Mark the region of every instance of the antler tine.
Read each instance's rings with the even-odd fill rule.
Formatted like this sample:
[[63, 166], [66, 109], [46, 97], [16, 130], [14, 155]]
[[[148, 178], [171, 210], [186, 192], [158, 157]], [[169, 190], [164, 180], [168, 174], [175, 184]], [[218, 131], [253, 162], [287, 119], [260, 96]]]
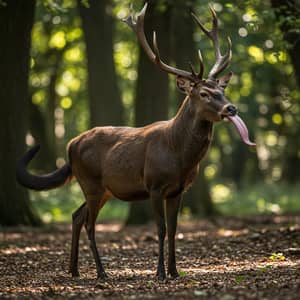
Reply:
[[199, 73], [196, 73], [196, 72], [191, 62], [189, 62], [189, 64], [192, 74], [200, 80], [202, 80], [204, 71], [204, 66], [202, 57], [201, 52], [202, 51], [198, 50], [198, 55], [199, 65], [199, 69], [200, 67]]
[[221, 57], [220, 63], [218, 64], [216, 63], [211, 70], [208, 75], [209, 78], [216, 78], [216, 76], [222, 72], [228, 66], [231, 61], [232, 55], [232, 45], [230, 37], [227, 37], [228, 45], [229, 46], [227, 51], [225, 55]]
[[202, 55], [200, 49], [198, 51], [198, 57], [200, 68], [200, 70], [198, 74], [197, 75], [198, 78], [201, 79], [203, 78], [204, 71], [204, 67]]
[[153, 43], [154, 51], [152, 50], [147, 41], [144, 31], [144, 19], [147, 7], [147, 3], [146, 2], [141, 11], [137, 15], [135, 19], [133, 16], [132, 8], [130, 8], [130, 13], [128, 17], [122, 20], [126, 23], [131, 27], [136, 34], [140, 44], [143, 48], [149, 58], [153, 63], [157, 65], [164, 71], [171, 74], [184, 77], [193, 80], [198, 79], [190, 72], [184, 71], [168, 65], [163, 62], [160, 58], [159, 50], [158, 49], [156, 37], [156, 33], [153, 31]]
[[130, 13], [128, 17], [122, 20], [130, 26], [136, 34], [141, 45], [152, 62], [153, 61], [155, 60], [155, 55], [150, 47], [147, 42], [143, 31], [144, 23], [144, 19], [148, 3], [146, 2], [144, 6], [140, 12], [136, 15], [136, 18], [134, 18], [133, 13], [133, 7], [131, 3], [130, 8]]
[[218, 60], [219, 57], [221, 57], [221, 54], [219, 46], [218, 30], [219, 28], [218, 19], [215, 10], [209, 4], [209, 8], [211, 12], [213, 18], [212, 22], [213, 26], [210, 32], [211, 37], [213, 41], [214, 45], [215, 54]]
[[195, 70], [191, 62], [189, 62], [189, 66], [191, 70], [191, 74], [192, 73], [194, 77], [198, 77], [198, 75]]
[[210, 30], [206, 29], [205, 27], [194, 13], [192, 13], [192, 16], [200, 28], [212, 41], [213, 42], [216, 61], [214, 65], [209, 73], [208, 78], [215, 79], [216, 79], [217, 75], [221, 72], [227, 67], [230, 62], [232, 53], [231, 50], [231, 42], [229, 38], [228, 39], [229, 49], [226, 54], [222, 57], [219, 45], [218, 30], [219, 26], [218, 25], [218, 19], [215, 11], [213, 7], [209, 6], [212, 16], [212, 29]]
[[156, 31], [153, 31], [153, 45], [154, 49], [155, 57], [156, 62], [159, 63], [161, 61], [160, 56], [160, 55], [157, 42], [156, 35]]
[[136, 29], [136, 23], [134, 19], [133, 12], [133, 6], [131, 2], [129, 9], [129, 14], [127, 18], [122, 19], [122, 21], [126, 23], [135, 31]]
[[221, 56], [220, 49], [219, 49], [218, 30], [218, 21], [217, 16], [214, 10], [210, 5], [209, 7], [213, 18], [212, 21], [212, 25], [213, 25], [211, 30], [207, 30], [205, 27], [200, 21], [197, 16], [193, 13], [192, 12], [192, 16], [203, 32], [212, 40], [214, 45], [215, 55], [217, 58]]

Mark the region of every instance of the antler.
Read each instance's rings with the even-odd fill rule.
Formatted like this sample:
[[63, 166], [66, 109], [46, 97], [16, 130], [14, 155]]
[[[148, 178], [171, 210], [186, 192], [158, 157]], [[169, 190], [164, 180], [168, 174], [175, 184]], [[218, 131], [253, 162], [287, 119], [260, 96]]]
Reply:
[[209, 7], [213, 17], [212, 22], [212, 28], [211, 30], [207, 30], [204, 26], [199, 20], [196, 15], [192, 13], [192, 16], [201, 29], [212, 41], [213, 42], [216, 61], [214, 65], [208, 75], [208, 78], [212, 79], [216, 79], [217, 75], [223, 71], [229, 64], [232, 56], [231, 43], [229, 36], [228, 39], [229, 48], [225, 55], [222, 56], [221, 53], [219, 46], [218, 31], [218, 19], [216, 13], [213, 8], [210, 6]]
[[150, 60], [155, 64], [161, 69], [166, 72], [171, 74], [184, 77], [194, 81], [202, 79], [203, 71], [203, 64], [201, 54], [199, 51], [200, 71], [197, 75], [191, 66], [192, 72], [189, 72], [175, 68], [166, 64], [160, 59], [160, 55], [157, 43], [156, 34], [153, 30], [153, 51], [147, 41], [144, 31], [144, 19], [147, 7], [147, 3], [146, 2], [141, 11], [137, 15], [135, 19], [133, 16], [132, 4], [130, 8], [130, 12], [129, 16], [125, 19], [122, 20], [127, 23], [133, 30], [136, 34], [139, 42], [143, 48]]

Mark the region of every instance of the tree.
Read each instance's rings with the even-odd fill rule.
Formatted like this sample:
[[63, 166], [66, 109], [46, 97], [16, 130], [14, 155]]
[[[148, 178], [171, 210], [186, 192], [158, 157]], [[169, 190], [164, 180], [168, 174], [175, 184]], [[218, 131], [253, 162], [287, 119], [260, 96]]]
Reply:
[[[300, 14], [300, 9], [295, 0], [288, 1], [280, 0], [271, 0], [272, 8], [273, 6], [284, 40], [288, 43], [287, 49], [293, 66], [298, 88], [300, 88], [300, 62], [299, 58], [300, 48], [300, 28], [299, 24]], [[290, 129], [289, 131], [286, 149], [284, 159], [283, 178], [290, 182], [296, 182], [300, 179], [299, 170], [300, 166], [299, 153], [300, 141], [299, 143], [300, 126]]]
[[25, 137], [27, 128], [28, 106], [28, 85], [29, 57], [31, 41], [31, 31], [34, 18], [35, 0], [12, 0], [5, 2], [5, 6], [0, 7], [0, 37], [3, 46], [0, 49], [0, 99], [1, 103], [0, 134], [1, 145], [0, 160], [1, 167], [0, 176], [0, 223], [3, 225], [16, 225], [20, 224], [29, 225], [39, 225], [40, 221], [34, 212], [30, 203], [27, 191], [22, 188], [16, 183], [15, 176], [15, 166], [17, 160], [25, 150]]
[[114, 125], [120, 126], [123, 122], [123, 108], [118, 88], [113, 57], [113, 31], [112, 4], [110, 0], [97, 1], [93, 0], [88, 1], [89, 7], [85, 6], [81, 0], [78, 0], [79, 11], [82, 19], [82, 25], [86, 44], [88, 76], [88, 85], [90, 109], [90, 123], [91, 127], [95, 126]]
[[54, 49], [48, 49], [47, 53], [45, 53], [43, 58], [47, 58], [46, 65], [40, 66], [41, 68], [50, 69], [49, 76], [49, 85], [43, 89], [47, 91], [47, 103], [45, 107], [45, 111], [43, 114], [38, 106], [32, 103], [32, 96], [29, 100], [29, 128], [30, 132], [36, 141], [42, 145], [42, 150], [35, 163], [35, 165], [38, 169], [47, 170], [51, 170], [56, 167], [57, 149], [57, 139], [55, 133], [55, 110], [57, 107], [57, 100], [56, 85], [58, 80], [63, 51], [64, 49], [60, 50]]
[[[193, 9], [193, 3], [188, 1], [181, 0], [175, 2], [172, 9], [172, 27], [171, 32], [176, 33], [172, 35], [172, 58], [179, 69], [187, 69], [189, 62], [196, 62], [196, 55], [197, 51], [193, 37], [195, 27], [195, 23], [192, 18], [190, 13]], [[193, 215], [210, 215], [214, 213], [213, 203], [210, 195], [208, 183], [204, 175], [204, 165], [203, 161], [200, 165], [199, 174], [193, 185], [185, 195], [183, 205], [183, 207], [188, 207]], [[177, 93], [176, 96], [176, 106], [180, 106], [184, 99], [184, 95]]]
[[[138, 76], [136, 89], [135, 112], [135, 126], [143, 126], [159, 120], [164, 120], [168, 118], [169, 88], [168, 75], [155, 67], [149, 60], [143, 49], [139, 48]], [[145, 18], [145, 33], [149, 42], [152, 37], [152, 31], [156, 29], [159, 48], [163, 59], [167, 62], [170, 55], [170, 11], [164, 1], [150, 1]], [[130, 224], [140, 224], [145, 223], [151, 219], [151, 209], [148, 201], [139, 203], [135, 202], [131, 203], [127, 223]]]

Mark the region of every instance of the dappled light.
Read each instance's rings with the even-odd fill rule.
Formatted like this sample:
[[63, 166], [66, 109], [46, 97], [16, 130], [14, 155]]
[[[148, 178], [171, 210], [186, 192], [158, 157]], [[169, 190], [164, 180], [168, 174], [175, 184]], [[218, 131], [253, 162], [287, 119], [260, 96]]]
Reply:
[[18, 0], [0, 0], [1, 71], [0, 76], [1, 125], [0, 130], [0, 299], [116, 299], [133, 300], [156, 299], [210, 299], [226, 300], [249, 299], [297, 300], [300, 294], [300, 203], [299, 199], [300, 167], [300, 14], [295, 0], [258, 1], [162, 0], [140, 1], [122, 0], [46, 0], [40, 1]]
[[[88, 239], [84, 236], [80, 243], [82, 257], [80, 270], [81, 278], [71, 278], [66, 271], [68, 267], [68, 249], [70, 245], [66, 236], [70, 235], [68, 226], [58, 226], [51, 232], [35, 230], [34, 239], [31, 233], [9, 231], [1, 235], [0, 253], [1, 289], [0, 296], [44, 298], [49, 297], [69, 297], [76, 294], [78, 298], [95, 297], [118, 297], [121, 293], [124, 297], [142, 299], [154, 296], [160, 297], [171, 297], [175, 299], [189, 299], [201, 294], [212, 299], [230, 295], [235, 298], [242, 294], [257, 298], [269, 296], [284, 298], [290, 295], [297, 295], [298, 288], [297, 279], [297, 271], [300, 265], [299, 255], [300, 251], [294, 244], [300, 229], [297, 218], [285, 216], [251, 219], [238, 219], [232, 220], [218, 219], [216, 224], [208, 221], [181, 223], [178, 233], [177, 254], [180, 258], [179, 263], [180, 278], [160, 284], [155, 278], [153, 269], [157, 256], [155, 230], [145, 226], [140, 228], [133, 227], [120, 230], [120, 224], [97, 226], [97, 238], [102, 241], [101, 251], [103, 255], [103, 261], [107, 267], [110, 278], [105, 281], [96, 280], [93, 268], [93, 261], [89, 252]], [[12, 264], [18, 264], [18, 269], [3, 268]], [[272, 244], [265, 238], [272, 235]], [[14, 247], [9, 246], [12, 242], [16, 243]], [[249, 294], [245, 291], [250, 287]], [[16, 283], [11, 279], [15, 278]]]
[[[1, 249], [0, 253], [3, 255], [8, 255], [21, 254], [25, 254], [29, 252], [36, 252], [44, 250], [49, 250], [49, 247], [43, 247], [37, 246], [35, 247], [26, 247], [22, 248], [14, 247], [13, 248]], [[13, 237], [10, 239], [12, 240], [15, 238]]]

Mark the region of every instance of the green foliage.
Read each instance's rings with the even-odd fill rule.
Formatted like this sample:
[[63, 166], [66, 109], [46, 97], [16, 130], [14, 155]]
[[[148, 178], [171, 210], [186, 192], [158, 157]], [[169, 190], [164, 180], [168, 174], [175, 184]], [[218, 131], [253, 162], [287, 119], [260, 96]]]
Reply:
[[258, 184], [254, 185], [248, 186], [238, 189], [233, 186], [225, 186], [225, 187], [228, 191], [225, 197], [220, 202], [218, 197], [223, 190], [224, 186], [221, 186], [219, 191], [215, 193], [213, 199], [221, 213], [228, 215], [248, 215], [260, 213], [275, 213], [273, 214], [286, 213], [296, 211], [300, 211], [299, 194], [299, 189], [297, 185], [292, 186], [285, 184]]
[[85, 64], [85, 45], [83, 39], [83, 34], [76, 8], [76, 1], [68, 1], [66, 0], [58, 5], [53, 1], [39, 2], [37, 8], [36, 19], [32, 34], [31, 68], [30, 79], [30, 83], [32, 99], [33, 104], [38, 106], [40, 110], [44, 115], [46, 120], [48, 115], [54, 113], [49, 110], [51, 98], [51, 93], [52, 83], [55, 87], [55, 109], [59, 115], [60, 110], [63, 114], [63, 120], [64, 130], [63, 134], [57, 134], [57, 140], [65, 145], [70, 138], [87, 128], [88, 120], [86, 81], [87, 74]]
[[201, 290], [197, 289], [199, 290], [194, 290], [194, 294], [195, 296], [199, 296], [200, 298], [200, 296], [205, 297], [207, 296], [207, 291], [205, 290]]
[[7, 2], [3, 0], [0, 0], [0, 7], [6, 7], [7, 6]]
[[[71, 222], [72, 218], [72, 214], [84, 201], [84, 197], [80, 189], [79, 185], [75, 183], [68, 186], [65, 186], [60, 189], [42, 192], [31, 192], [31, 198], [33, 203], [42, 219], [45, 223], [60, 222]], [[128, 211], [128, 207], [127, 203], [116, 200], [110, 200], [104, 207], [99, 214], [98, 219], [102, 221], [111, 220], [125, 220], [127, 216]]]
[[183, 271], [179, 271], [179, 276], [182, 277], [186, 277], [187, 276], [187, 272]]
[[269, 258], [270, 261], [284, 261], [286, 259], [284, 255], [281, 253], [272, 253], [272, 254]]
[[267, 271], [272, 269], [273, 267], [273, 266], [269, 264], [267, 265], [266, 266], [257, 268], [258, 272], [261, 273], [267, 272]]
[[[245, 1], [229, 1], [219, 0], [212, 4], [216, 11], [220, 20], [220, 31], [221, 47], [224, 53], [226, 47], [225, 38], [230, 35], [233, 46], [233, 57], [230, 69], [235, 73], [226, 91], [227, 98], [237, 105], [241, 116], [247, 124], [251, 135], [257, 141], [257, 151], [249, 149], [241, 143], [231, 124], [222, 123], [216, 126], [214, 141], [206, 161], [205, 172], [206, 179], [210, 182], [213, 197], [218, 209], [225, 214], [283, 212], [299, 210], [296, 185], [292, 187], [285, 183], [289, 178], [295, 160], [300, 158], [299, 144], [300, 122], [300, 93], [295, 78], [295, 73], [288, 54], [291, 45], [284, 41], [281, 27], [287, 24], [295, 34], [300, 32], [299, 18], [289, 17], [276, 18], [276, 11], [271, 8], [268, 1], [249, 0]], [[56, 141], [59, 157], [65, 157], [63, 147], [70, 139], [88, 128], [89, 112], [88, 108], [87, 79], [85, 45], [82, 27], [75, 0], [45, 0], [37, 2], [36, 19], [32, 34], [30, 89], [33, 103], [41, 112], [45, 120], [54, 112], [49, 111], [52, 85], [54, 84], [55, 99], [54, 110]], [[138, 48], [136, 38], [124, 23], [120, 21], [128, 14], [130, 1], [113, 0], [106, 12], [114, 16], [114, 59], [125, 112], [127, 125], [133, 125], [135, 89], [137, 77]], [[33, 198], [42, 215], [50, 220], [70, 220], [69, 213], [80, 205], [82, 197], [78, 189], [73, 186], [61, 191], [37, 194], [33, 194]], [[206, 36], [195, 26], [194, 35], [195, 45], [202, 50], [207, 74], [215, 59], [212, 46]], [[209, 27], [211, 17], [208, 8], [208, 0], [182, 2], [188, 7], [192, 7], [204, 24]], [[120, 202], [107, 203], [103, 210], [103, 217], [112, 218], [112, 211], [116, 211], [114, 217], [125, 218], [127, 211], [127, 205]], [[158, 1], [157, 7], [158, 11], [164, 11], [167, 5], [165, 1]], [[173, 77], [170, 87], [172, 96], [176, 94], [175, 80]], [[173, 101], [168, 110], [174, 114], [178, 105]], [[142, 2], [134, 3], [136, 9], [140, 9]], [[88, 7], [90, 1], [82, 0], [83, 4]], [[6, 5], [6, 1], [0, 1], [0, 6]]]
[[242, 283], [245, 279], [245, 276], [243, 275], [239, 275], [235, 277], [234, 280], [237, 284], [238, 284]]
[[[275, 214], [292, 212], [296, 211], [300, 211], [300, 204], [298, 200], [299, 190], [297, 186], [283, 185], [256, 185], [239, 190], [231, 186], [231, 188], [218, 184], [212, 188], [213, 192], [213, 200], [218, 211], [225, 215], [249, 215], [261, 213], [271, 213]], [[73, 184], [59, 189], [43, 192], [32, 192], [31, 197], [33, 203], [44, 222], [70, 222], [72, 213], [83, 203], [84, 199], [78, 183]], [[125, 221], [128, 213], [128, 203], [118, 200], [110, 200], [103, 208], [98, 216], [99, 221], [112, 220]], [[184, 209], [181, 216], [182, 221], [191, 217], [191, 212]], [[217, 198], [223, 193], [227, 194], [221, 200]]]

